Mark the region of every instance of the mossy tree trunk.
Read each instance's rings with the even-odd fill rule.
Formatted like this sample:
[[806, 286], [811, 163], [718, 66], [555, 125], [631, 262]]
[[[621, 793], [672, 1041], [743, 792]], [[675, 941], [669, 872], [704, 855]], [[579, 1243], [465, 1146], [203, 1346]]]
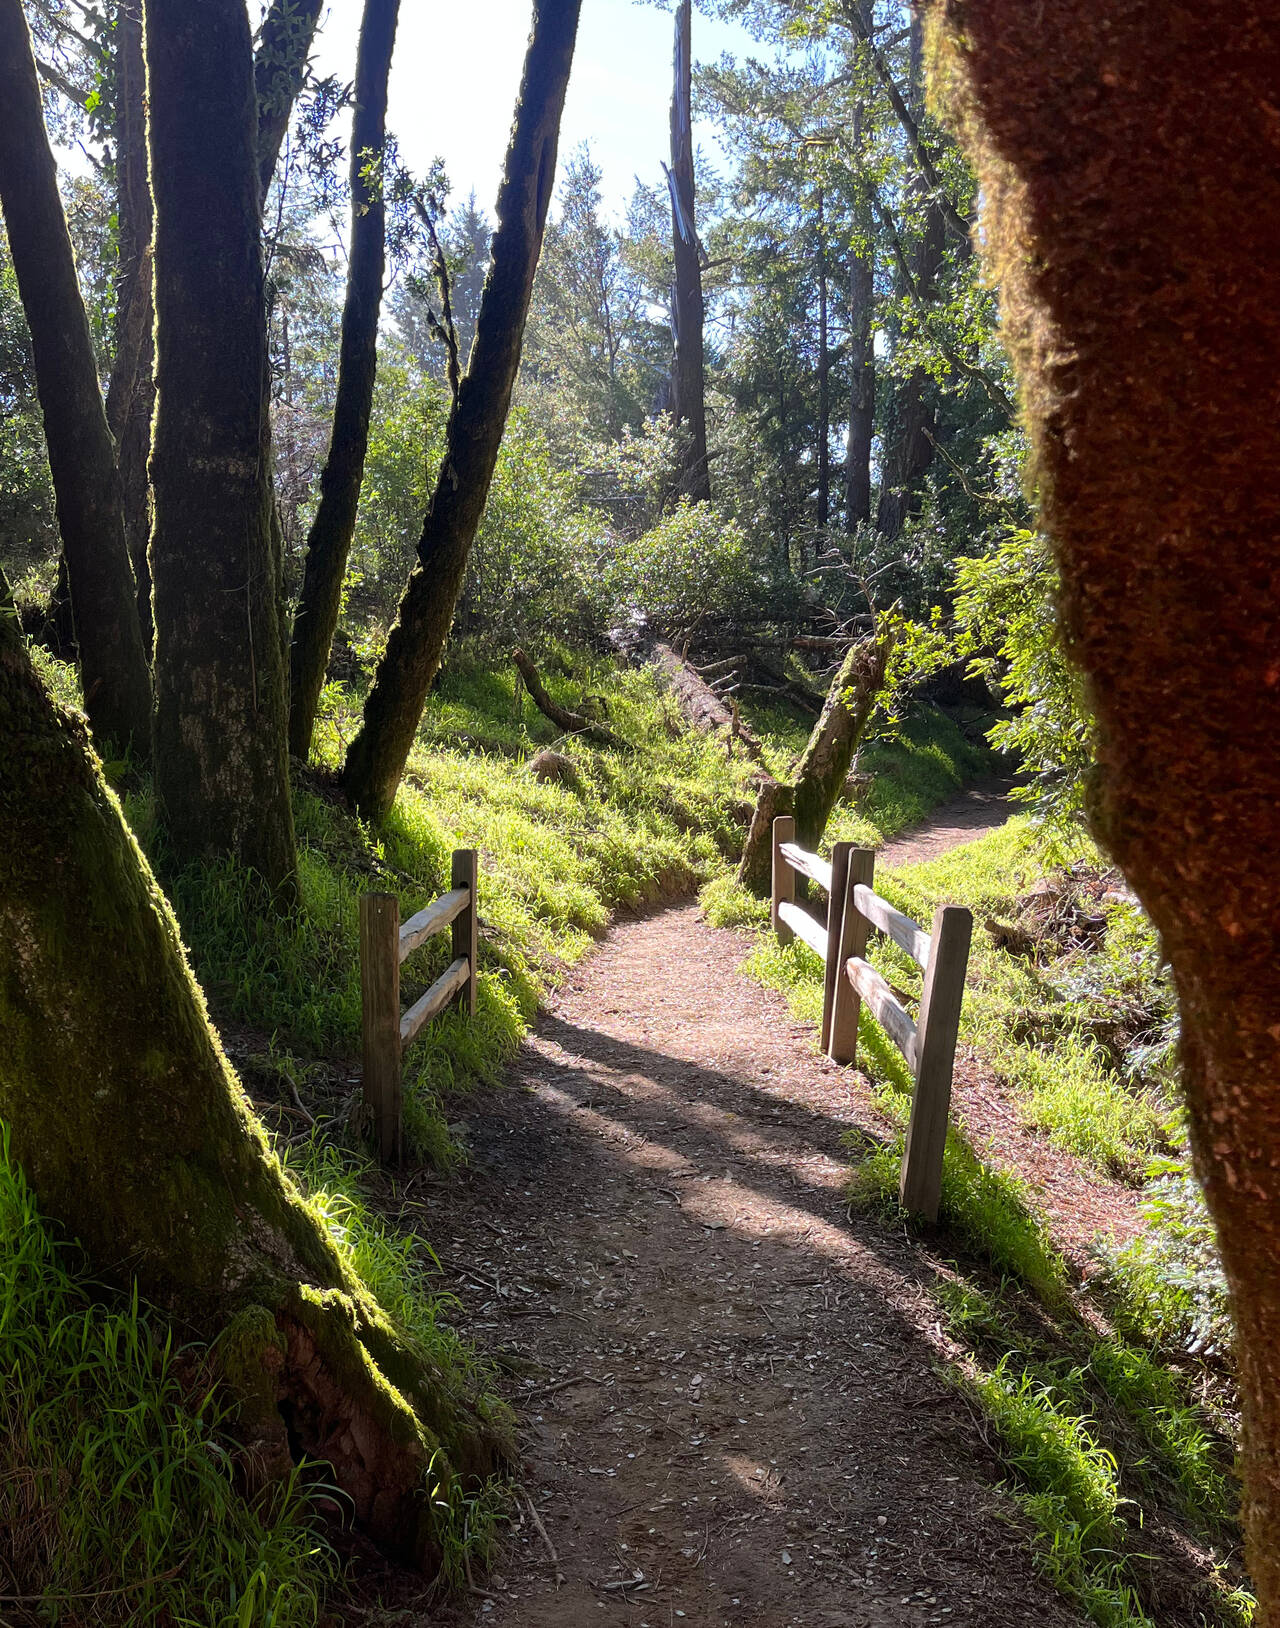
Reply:
[[798, 763], [792, 784], [786, 785], [770, 780], [762, 783], [738, 874], [739, 883], [757, 893], [768, 892], [772, 858], [772, 821], [779, 814], [794, 814], [796, 821], [796, 842], [803, 848], [816, 853], [831, 813], [844, 789], [852, 761], [883, 688], [893, 640], [889, 634], [878, 634], [851, 647], [830, 686], [825, 702]]
[[1002, 283], [1002, 330], [1014, 353], [1035, 448], [1044, 522], [1060, 559], [1067, 648], [1088, 677], [1099, 729], [1094, 823], [1157, 925], [1179, 988], [1185, 1089], [1196, 1161], [1218, 1232], [1236, 1320], [1247, 1561], [1259, 1602], [1254, 1628], [1280, 1624], [1280, 954], [1280, 481], [1275, 404], [1280, 365], [1280, 191], [1276, 103], [1280, 50], [1274, 7], [1259, 0], [1216, 0], [1176, 11], [1118, 0], [1082, 7], [1068, 0], [933, 0], [950, 100], [981, 179], [987, 245]]
[[240, 1429], [252, 1458], [269, 1471], [287, 1464], [292, 1447], [328, 1464], [368, 1535], [390, 1551], [428, 1567], [439, 1557], [425, 1475], [435, 1452], [432, 1478], [489, 1473], [505, 1448], [503, 1420], [487, 1425], [466, 1402], [443, 1395], [436, 1375], [343, 1265], [324, 1228], [277, 1162], [211, 1027], [184, 955], [176, 922], [128, 829], [77, 718], [55, 709], [34, 673], [14, 617], [0, 610], [0, 849], [5, 858], [0, 901], [0, 1115], [11, 1127], [13, 1149], [47, 1212], [80, 1241], [98, 1274], [125, 1287], [133, 1281], [191, 1333], [217, 1342], [224, 1377], [241, 1402]]
[[672, 210], [674, 272], [672, 294], [673, 357], [672, 372], [672, 403], [675, 418], [684, 431], [682, 489], [692, 500], [711, 500], [707, 443], [704, 365], [704, 305], [701, 274], [701, 254], [697, 232], [693, 141], [691, 122], [691, 0], [679, 0], [675, 15], [673, 90], [670, 115], [671, 166], [668, 176]]
[[92, 345], [59, 191], [55, 160], [44, 127], [40, 87], [22, 0], [0, 0], [0, 197], [17, 282], [32, 341], [33, 360], [69, 586], [86, 710], [99, 743], [146, 748], [149, 736], [151, 691], [124, 528], [120, 483]]
[[554, 180], [560, 121], [573, 53], [581, 0], [536, 0], [516, 115], [497, 203], [497, 224], [469, 364], [448, 422], [445, 449], [418, 547], [418, 557], [364, 708], [362, 727], [347, 752], [342, 782], [355, 808], [367, 818], [380, 819], [390, 811], [432, 681], [438, 669], [465, 574], [469, 551], [484, 510], [519, 366], [525, 323]]
[[377, 336], [385, 266], [385, 212], [383, 163], [388, 85], [400, 0], [365, 0], [357, 57], [351, 149], [351, 225], [346, 293], [341, 328], [338, 380], [328, 453], [321, 475], [319, 503], [307, 539], [303, 584], [294, 622], [291, 661], [289, 742], [291, 753], [304, 760], [308, 756], [315, 717], [339, 613], [346, 565], [355, 525], [367, 447], [377, 363]]
[[295, 868], [286, 738], [287, 690], [279, 536], [274, 528], [267, 384], [267, 345], [259, 226], [257, 112], [248, 19], [243, 0], [148, 0], [146, 15], [151, 173], [155, 206], [156, 410], [150, 466], [154, 505], [151, 557], [156, 631], [155, 783], [176, 862], [228, 854], [257, 873], [274, 892], [290, 888]]

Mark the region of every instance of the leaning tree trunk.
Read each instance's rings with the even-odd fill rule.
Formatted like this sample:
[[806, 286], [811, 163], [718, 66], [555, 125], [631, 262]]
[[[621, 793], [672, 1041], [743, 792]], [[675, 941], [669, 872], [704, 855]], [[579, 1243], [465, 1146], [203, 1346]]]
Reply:
[[156, 410], [151, 466], [154, 506], [151, 558], [156, 631], [156, 786], [176, 861], [231, 855], [276, 891], [291, 885], [295, 864], [286, 739], [287, 699], [280, 553], [273, 526], [267, 382], [267, 350], [257, 183], [257, 125], [250, 36], [243, 0], [148, 0], [146, 15], [151, 163], [155, 206]]
[[670, 116], [671, 168], [667, 174], [672, 208], [674, 270], [672, 294], [673, 359], [672, 372], [672, 403], [675, 420], [684, 430], [682, 489], [692, 500], [711, 500], [706, 425], [704, 364], [704, 307], [701, 274], [701, 253], [697, 234], [694, 162], [691, 115], [691, 0], [680, 0], [675, 17], [674, 80]]
[[323, 1462], [350, 1498], [357, 1522], [380, 1546], [428, 1567], [440, 1557], [427, 1476], [485, 1475], [506, 1450], [506, 1422], [483, 1423], [468, 1399], [444, 1395], [436, 1373], [341, 1261], [324, 1228], [272, 1154], [240, 1084], [226, 1062], [185, 959], [176, 921], [131, 835], [78, 721], [54, 707], [32, 669], [14, 618], [0, 609], [0, 847], [7, 857], [0, 907], [0, 1116], [11, 1128], [12, 1148], [46, 1211], [80, 1241], [98, 1274], [127, 1288], [132, 1282], [198, 1337], [215, 1342], [223, 1377], [240, 1403], [239, 1427], [253, 1462], [278, 1472], [298, 1453]]
[[431, 684], [443, 654], [473, 539], [483, 514], [519, 366], [524, 328], [554, 179], [559, 128], [582, 0], [536, 0], [518, 105], [497, 205], [497, 225], [469, 363], [447, 425], [445, 449], [418, 548], [418, 558], [366, 702], [361, 729], [347, 752], [342, 784], [355, 807], [367, 818], [380, 819], [390, 811]]
[[829, 818], [845, 786], [852, 761], [884, 685], [893, 637], [880, 633], [853, 646], [844, 658], [789, 785], [769, 780], [762, 785], [738, 873], [739, 883], [757, 893], [769, 892], [773, 818], [783, 813], [796, 816], [796, 842], [810, 851], [817, 851]]
[[1280, 1625], [1280, 864], [1280, 482], [1275, 406], [1280, 364], [1280, 171], [1276, 149], [1280, 43], [1273, 7], [1258, 0], [1213, 0], [1178, 11], [1114, 0], [1083, 7], [1070, 0], [933, 0], [934, 19], [946, 33], [948, 77], [963, 135], [980, 172], [986, 241], [1002, 280], [1003, 328], [1024, 383], [1024, 408], [1033, 433], [1044, 522], [1057, 547], [1068, 649], [1087, 675], [1099, 725], [1095, 825], [1157, 925], [1177, 982], [1182, 1020], [1184, 1083], [1197, 1166], [1217, 1228], [1236, 1321], [1247, 1561], [1259, 1602], [1254, 1628]]
[[107, 421], [116, 444], [125, 534], [135, 581], [139, 622], [145, 650], [150, 651], [153, 639], [150, 570], [147, 554], [150, 526], [150, 492], [147, 468], [155, 398], [152, 278], [153, 217], [147, 159], [145, 67], [141, 0], [124, 0], [117, 12], [114, 32], [117, 247], [115, 349], [106, 400]]
[[32, 341], [33, 360], [69, 586], [86, 710], [99, 742], [146, 749], [149, 735], [150, 680], [136, 608], [113, 441], [108, 427], [93, 350], [59, 191], [56, 165], [44, 126], [39, 81], [21, 0], [0, 0], [0, 197], [12, 260]]
[[254, 64], [254, 77], [257, 112], [257, 145], [258, 191], [260, 204], [267, 198], [295, 102], [305, 82], [309, 55], [324, 0], [273, 0], [261, 24]]
[[358, 48], [351, 150], [352, 215], [346, 295], [341, 328], [338, 380], [328, 453], [321, 476], [319, 504], [308, 535], [302, 589], [294, 621], [291, 666], [289, 751], [303, 760], [309, 755], [313, 726], [339, 612], [347, 559], [354, 532], [367, 447], [377, 363], [377, 336], [385, 266], [384, 154], [387, 92], [400, 0], [366, 0]]

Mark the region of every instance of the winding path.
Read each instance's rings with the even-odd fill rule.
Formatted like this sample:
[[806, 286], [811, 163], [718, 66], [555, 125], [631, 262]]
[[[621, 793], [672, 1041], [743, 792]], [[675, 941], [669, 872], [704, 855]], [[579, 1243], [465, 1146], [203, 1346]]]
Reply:
[[[472, 1158], [465, 1175], [414, 1193], [465, 1306], [464, 1326], [503, 1361], [523, 1424], [525, 1500], [489, 1583], [455, 1621], [538, 1628], [747, 1625], [866, 1628], [903, 1624], [1031, 1625], [1058, 1628], [1081, 1621], [1036, 1574], [992, 1457], [959, 1394], [939, 1376], [945, 1349], [916, 1249], [889, 1227], [847, 1215], [842, 1195], [847, 1169], [846, 1135], [883, 1136], [851, 1076], [820, 1060], [779, 999], [737, 971], [750, 940], [710, 928], [687, 906], [618, 924], [565, 985], [519, 1057], [508, 1087], [472, 1100], [464, 1132]], [[972, 798], [941, 812], [969, 837], [978, 833]], [[1005, 817], [997, 799], [982, 804], [988, 826]]]

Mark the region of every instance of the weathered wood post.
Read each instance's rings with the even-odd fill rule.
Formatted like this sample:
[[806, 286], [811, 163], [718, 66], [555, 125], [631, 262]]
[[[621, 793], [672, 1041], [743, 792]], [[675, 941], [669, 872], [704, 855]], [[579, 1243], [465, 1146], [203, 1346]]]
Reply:
[[824, 990], [820, 1039], [822, 1051], [828, 1053], [834, 1012], [834, 1002], [840, 964], [837, 954], [840, 942], [844, 911], [846, 907], [849, 858], [854, 846], [846, 841], [833, 844], [831, 881], [828, 891], [827, 918], [827, 953], [825, 965]]
[[399, 902], [394, 894], [372, 893], [360, 896], [360, 940], [363, 1029], [363, 1099], [373, 1115], [380, 1158], [385, 1162], [400, 1160], [401, 1084]]
[[[845, 969], [849, 958], [865, 956], [869, 927], [868, 921], [855, 904], [855, 890], [858, 885], [873, 886], [875, 857], [874, 850], [850, 848], [847, 856], [842, 908], [839, 921], [839, 937], [831, 939], [828, 960], [828, 979], [834, 971], [829, 1030], [824, 1042], [827, 1055], [837, 1063], [851, 1065], [855, 1062], [861, 1001]], [[835, 863], [833, 858], [833, 905], [835, 898]]]
[[935, 1222], [939, 1208], [954, 1059], [972, 927], [971, 911], [961, 906], [940, 905], [935, 912], [917, 1028], [915, 1085], [900, 1182], [900, 1202], [903, 1208]]
[[781, 815], [774, 819], [772, 829], [772, 870], [771, 923], [779, 943], [784, 945], [792, 942], [795, 933], [779, 918], [779, 904], [795, 901], [795, 871], [781, 853], [782, 844], [794, 842], [795, 835], [795, 818], [789, 815]]
[[458, 849], [452, 854], [451, 888], [469, 888], [469, 902], [452, 924], [452, 958], [467, 957], [469, 964], [468, 978], [459, 996], [459, 1008], [469, 1015], [475, 1015], [477, 1000], [478, 901], [478, 851], [474, 849]]

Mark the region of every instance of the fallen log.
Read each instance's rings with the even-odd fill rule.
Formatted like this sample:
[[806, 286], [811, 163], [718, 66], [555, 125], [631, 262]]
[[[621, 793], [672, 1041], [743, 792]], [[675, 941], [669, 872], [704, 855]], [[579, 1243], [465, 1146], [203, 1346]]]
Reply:
[[606, 726], [561, 706], [550, 697], [533, 662], [520, 647], [512, 650], [512, 658], [535, 705], [551, 721], [567, 734], [579, 735], [612, 749], [627, 750], [627, 745]]
[[763, 761], [763, 750], [759, 742], [743, 724], [736, 711], [721, 698], [692, 666], [669, 645], [658, 642], [653, 649], [653, 663], [691, 725], [700, 733], [711, 734], [722, 729], [727, 731], [730, 741], [737, 739], [746, 754], [756, 761]]

